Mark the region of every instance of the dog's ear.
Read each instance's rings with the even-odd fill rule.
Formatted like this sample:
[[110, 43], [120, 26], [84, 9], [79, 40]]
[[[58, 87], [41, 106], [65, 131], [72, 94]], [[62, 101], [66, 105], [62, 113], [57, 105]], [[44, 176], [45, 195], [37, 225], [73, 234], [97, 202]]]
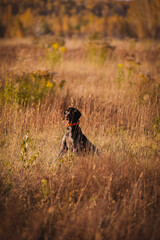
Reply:
[[81, 112], [77, 109], [75, 108], [74, 112], [76, 115], [76, 116], [78, 120], [81, 116]]

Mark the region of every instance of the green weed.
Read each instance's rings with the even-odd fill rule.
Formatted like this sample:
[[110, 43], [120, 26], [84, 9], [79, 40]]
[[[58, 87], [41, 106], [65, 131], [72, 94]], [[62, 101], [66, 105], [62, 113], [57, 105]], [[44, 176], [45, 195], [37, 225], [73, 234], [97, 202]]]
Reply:
[[42, 193], [44, 198], [46, 198], [47, 197], [49, 193], [49, 189], [47, 180], [44, 178], [41, 180]]
[[55, 64], [60, 64], [62, 62], [64, 53], [66, 52], [66, 47], [63, 45], [60, 44], [62, 43], [56, 42], [52, 44], [50, 44], [52, 45], [48, 47], [46, 53], [46, 58], [48, 61], [50, 65], [51, 70]]
[[42, 101], [45, 97], [49, 95], [49, 96], [54, 95], [57, 91], [58, 89], [62, 89], [65, 83], [65, 80], [63, 80], [59, 83], [56, 83], [53, 79], [54, 73], [50, 73], [49, 71], [38, 71], [34, 72], [28, 73], [23, 73], [19, 75], [12, 73], [6, 78], [4, 83], [0, 88], [0, 97], [1, 103], [2, 105], [7, 104], [12, 104], [16, 103], [17, 104], [25, 107], [28, 105], [32, 104], [36, 104]]
[[134, 75], [135, 74], [137, 69], [140, 64], [140, 63], [136, 61], [134, 57], [129, 57], [125, 60], [127, 60], [128, 65], [126, 69], [127, 71], [127, 80], [129, 83], [131, 87], [134, 83], [132, 79]]
[[125, 60], [127, 60], [127, 64], [125, 65], [120, 63], [119, 65], [118, 63], [118, 72], [117, 77], [114, 81], [118, 83], [119, 88], [121, 88], [122, 84], [124, 81], [125, 80], [126, 80], [130, 87], [134, 85], [135, 84], [133, 80], [134, 75], [137, 73], [138, 65], [139, 67], [140, 63], [136, 61], [135, 60], [133, 57], [129, 57]]
[[118, 85], [119, 88], [121, 88], [122, 82], [123, 82], [125, 78], [124, 69], [124, 65], [122, 64], [118, 64], [118, 75], [116, 79], [115, 80], [115, 81]]
[[140, 103], [143, 103], [150, 102], [151, 104], [155, 104], [159, 103], [160, 99], [160, 85], [158, 80], [152, 77], [153, 76], [149, 73], [145, 74], [141, 73], [139, 75], [139, 80], [137, 84], [138, 85], [139, 99]]
[[90, 61], [97, 64], [98, 65], [103, 66], [107, 59], [110, 58], [111, 58], [112, 55], [114, 50], [115, 50], [115, 47], [113, 46], [108, 42], [104, 40], [96, 39], [93, 39], [89, 40], [86, 46], [86, 49], [87, 55]]
[[19, 160], [23, 164], [23, 168], [26, 169], [33, 165], [35, 162], [40, 153], [39, 151], [30, 156], [29, 157], [30, 149], [33, 148], [33, 139], [30, 138], [28, 134], [30, 133], [27, 131], [25, 136], [22, 140], [21, 147], [21, 156]]
[[159, 117], [155, 117], [153, 120], [153, 128], [156, 135], [160, 136], [160, 118]]

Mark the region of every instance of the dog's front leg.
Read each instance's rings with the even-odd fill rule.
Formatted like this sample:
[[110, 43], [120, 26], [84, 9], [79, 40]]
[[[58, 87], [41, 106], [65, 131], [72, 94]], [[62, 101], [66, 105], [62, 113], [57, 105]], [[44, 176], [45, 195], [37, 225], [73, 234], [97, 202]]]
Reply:
[[60, 151], [58, 155], [58, 158], [62, 156], [60, 155], [64, 155], [62, 154], [68, 150], [68, 149], [66, 141], [66, 136], [64, 135], [63, 139], [62, 139]]

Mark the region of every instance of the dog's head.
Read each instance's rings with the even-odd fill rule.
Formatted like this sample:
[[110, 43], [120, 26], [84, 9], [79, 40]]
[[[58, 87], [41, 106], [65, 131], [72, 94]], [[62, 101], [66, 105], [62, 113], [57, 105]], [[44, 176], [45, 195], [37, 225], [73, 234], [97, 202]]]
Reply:
[[71, 107], [67, 108], [64, 112], [65, 118], [66, 123], [71, 124], [76, 123], [78, 122], [80, 117], [81, 117], [81, 114], [79, 110], [75, 108]]

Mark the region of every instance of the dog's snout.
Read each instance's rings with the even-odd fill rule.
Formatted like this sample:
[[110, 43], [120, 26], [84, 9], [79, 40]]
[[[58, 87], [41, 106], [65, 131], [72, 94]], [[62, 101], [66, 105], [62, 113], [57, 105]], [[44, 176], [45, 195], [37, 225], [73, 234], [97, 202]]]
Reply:
[[65, 118], [67, 119], [65, 120], [70, 120], [71, 119], [71, 115], [70, 112], [67, 112]]
[[70, 117], [70, 114], [69, 111], [66, 115], [66, 117]]

